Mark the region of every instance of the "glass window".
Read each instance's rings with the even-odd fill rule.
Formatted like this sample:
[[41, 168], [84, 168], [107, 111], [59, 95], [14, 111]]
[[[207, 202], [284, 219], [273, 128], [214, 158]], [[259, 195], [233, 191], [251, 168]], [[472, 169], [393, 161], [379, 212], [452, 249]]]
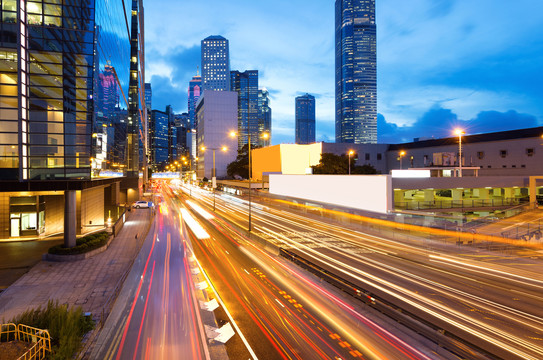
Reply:
[[27, 16], [27, 20], [29, 25], [41, 25], [42, 23], [42, 15], [32, 14], [28, 14]]
[[51, 122], [30, 122], [29, 125], [29, 132], [36, 133], [57, 133], [62, 134], [64, 129], [63, 123]]
[[48, 16], [44, 16], [44, 25], [51, 26], [56, 26], [60, 27], [62, 23], [62, 18], [60, 17]]
[[[18, 98], [14, 97], [0, 97], [0, 107], [18, 109]], [[0, 128], [1, 130], [1, 126]]]
[[59, 87], [63, 85], [62, 83], [62, 79], [60, 76], [54, 75], [31, 75], [30, 78], [30, 85], [33, 86], [54, 86]]
[[530, 157], [533, 156], [534, 156], [535, 152], [534, 148], [527, 148], [526, 151], [526, 155]]
[[21, 229], [22, 231], [27, 230], [37, 230], [37, 213], [22, 213], [21, 216]]
[[504, 158], [507, 157], [508, 151], [506, 150], [500, 150], [500, 157]]
[[477, 152], [477, 155], [478, 159], [482, 160], [483, 158], [484, 160], [484, 155], [485, 155], [483, 151], [479, 151], [481, 152]]
[[0, 83], [5, 84], [17, 85], [17, 74], [15, 73], [0, 73]]
[[17, 10], [17, 0], [3, 0], [2, 3], [2, 10], [5, 11], [12, 11], [16, 12]]
[[18, 89], [17, 85], [14, 85], [0, 84], [0, 96], [12, 96], [16, 97], [18, 93]]
[[15, 12], [8, 12], [4, 11], [2, 14], [2, 18], [3, 22], [8, 23], [16, 23], [17, 21], [17, 13]]
[[0, 119], [5, 120], [18, 120], [18, 110], [6, 109], [4, 109], [0, 108]]
[[0, 157], [0, 168], [18, 168], [19, 166], [19, 158], [17, 157]]
[[17, 133], [18, 131], [18, 122], [16, 121], [0, 121], [0, 131], [3, 132], [13, 132]]
[[18, 156], [18, 146], [16, 145], [0, 145], [0, 156], [2, 157], [9, 156], [11, 157]]
[[44, 6], [44, 12], [43, 10], [44, 15], [51, 15], [58, 16], [62, 16], [62, 7], [58, 5], [46, 4]]

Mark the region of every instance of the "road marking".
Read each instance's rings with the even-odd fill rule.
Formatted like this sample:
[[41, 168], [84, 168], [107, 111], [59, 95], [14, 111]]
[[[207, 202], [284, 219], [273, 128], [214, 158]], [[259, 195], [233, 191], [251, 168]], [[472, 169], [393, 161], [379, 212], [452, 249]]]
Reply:
[[283, 307], [285, 307], [276, 297], [275, 301], [280, 305]]
[[243, 269], [246, 273], [250, 275], [250, 273], [245, 269]]

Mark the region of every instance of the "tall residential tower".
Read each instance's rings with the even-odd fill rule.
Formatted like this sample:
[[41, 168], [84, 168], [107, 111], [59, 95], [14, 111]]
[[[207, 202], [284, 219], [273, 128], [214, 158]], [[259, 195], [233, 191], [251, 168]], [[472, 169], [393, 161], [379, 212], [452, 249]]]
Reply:
[[336, 72], [335, 76], [336, 82], [336, 143], [377, 143], [377, 85], [375, 0], [336, 0], [335, 5], [336, 21], [335, 19]]

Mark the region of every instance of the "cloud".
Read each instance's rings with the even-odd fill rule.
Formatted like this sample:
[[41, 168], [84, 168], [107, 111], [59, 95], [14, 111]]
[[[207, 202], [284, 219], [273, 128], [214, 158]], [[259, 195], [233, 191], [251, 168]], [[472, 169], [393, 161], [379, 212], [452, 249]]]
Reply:
[[466, 120], [461, 120], [452, 110], [435, 106], [429, 110], [412, 124], [400, 126], [396, 124], [387, 122], [383, 115], [378, 114], [378, 139], [380, 143], [397, 143], [410, 142], [417, 138], [439, 138], [450, 137], [455, 128], [463, 128], [467, 134], [486, 133], [541, 126], [542, 122], [532, 115], [519, 113], [513, 110], [505, 112], [493, 111], [482, 111], [474, 118]]

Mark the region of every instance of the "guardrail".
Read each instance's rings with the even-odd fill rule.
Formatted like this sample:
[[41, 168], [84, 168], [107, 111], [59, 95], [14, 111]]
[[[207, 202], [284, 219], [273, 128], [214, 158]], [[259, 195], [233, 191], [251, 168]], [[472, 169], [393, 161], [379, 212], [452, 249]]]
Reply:
[[12, 323], [0, 325], [0, 342], [4, 342], [16, 340], [23, 342], [35, 344], [16, 360], [40, 360], [46, 358], [46, 351], [51, 352], [51, 347], [50, 336], [48, 331], [21, 324], [16, 325]]

